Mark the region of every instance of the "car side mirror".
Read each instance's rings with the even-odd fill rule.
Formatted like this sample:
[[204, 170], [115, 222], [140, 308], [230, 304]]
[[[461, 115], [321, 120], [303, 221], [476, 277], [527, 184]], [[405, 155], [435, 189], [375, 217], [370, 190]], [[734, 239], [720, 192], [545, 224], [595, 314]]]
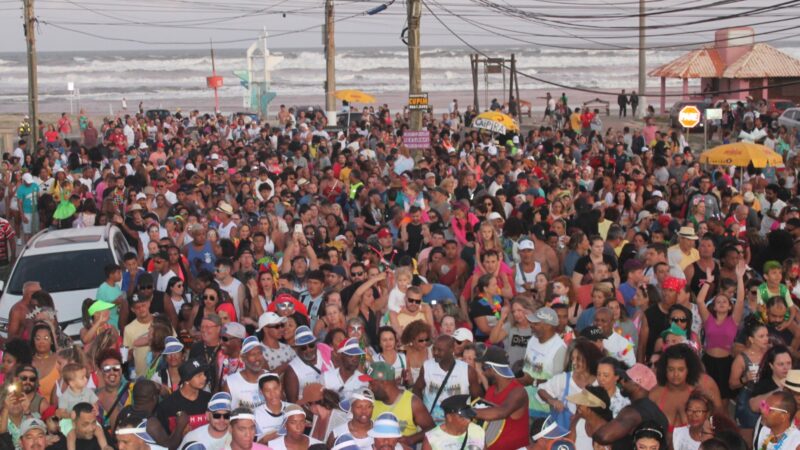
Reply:
[[0, 293], [2, 293], [4, 289], [5, 283], [4, 281], [0, 280]]

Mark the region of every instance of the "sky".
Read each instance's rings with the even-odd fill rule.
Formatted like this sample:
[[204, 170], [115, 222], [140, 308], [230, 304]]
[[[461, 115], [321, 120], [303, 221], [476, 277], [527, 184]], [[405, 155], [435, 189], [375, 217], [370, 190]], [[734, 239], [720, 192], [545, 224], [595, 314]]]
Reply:
[[[269, 45], [271, 49], [322, 48], [323, 41], [324, 0], [243, 0], [236, 2], [201, 0], [34, 0], [39, 26], [37, 32], [38, 50], [42, 52], [77, 52], [196, 48], [207, 48], [210, 39], [217, 48], [246, 48], [264, 28], [270, 33]], [[466, 46], [465, 42], [479, 48], [523, 45], [575, 49], [597, 48], [620, 49], [637, 47], [638, 0], [425, 0], [421, 30], [423, 47]], [[792, 43], [800, 45], [800, 0], [769, 1], [763, 0], [647, 0], [649, 46], [687, 45], [678, 49], [696, 47], [713, 39], [713, 29], [753, 24], [759, 40], [778, 47]], [[403, 0], [396, 0], [383, 12], [368, 17], [364, 12], [381, 4], [381, 0], [336, 0], [336, 45], [343, 48], [404, 46], [399, 36], [405, 25], [406, 6]], [[22, 29], [22, 0], [0, 0], [0, 53], [26, 51]], [[744, 15], [736, 18], [719, 19], [731, 15]]]

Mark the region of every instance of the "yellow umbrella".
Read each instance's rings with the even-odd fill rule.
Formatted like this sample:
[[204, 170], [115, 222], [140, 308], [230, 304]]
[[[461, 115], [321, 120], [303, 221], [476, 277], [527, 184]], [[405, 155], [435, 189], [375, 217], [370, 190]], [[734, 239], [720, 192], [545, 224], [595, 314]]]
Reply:
[[519, 124], [511, 117], [503, 113], [495, 111], [487, 111], [476, 116], [472, 123], [473, 128], [483, 129], [500, 134], [505, 134], [508, 132], [519, 132]]
[[768, 166], [776, 167], [783, 164], [783, 160], [781, 156], [765, 146], [746, 142], [737, 142], [718, 146], [701, 154], [699, 159], [701, 163], [715, 165], [745, 167], [752, 163], [755, 168], [764, 168]]
[[361, 104], [375, 103], [377, 99], [373, 96], [358, 90], [340, 90], [335, 92], [335, 97], [340, 100], [346, 101], [349, 103], [363, 103]]

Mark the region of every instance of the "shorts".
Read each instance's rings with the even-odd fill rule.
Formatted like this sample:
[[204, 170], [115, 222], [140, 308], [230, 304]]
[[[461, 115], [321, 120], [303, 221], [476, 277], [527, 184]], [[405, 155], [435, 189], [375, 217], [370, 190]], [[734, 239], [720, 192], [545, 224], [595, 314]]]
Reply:
[[22, 225], [23, 233], [27, 234], [31, 234], [32, 230], [33, 218], [33, 213], [23, 213], [23, 215], [27, 218], [27, 222], [23, 221]]

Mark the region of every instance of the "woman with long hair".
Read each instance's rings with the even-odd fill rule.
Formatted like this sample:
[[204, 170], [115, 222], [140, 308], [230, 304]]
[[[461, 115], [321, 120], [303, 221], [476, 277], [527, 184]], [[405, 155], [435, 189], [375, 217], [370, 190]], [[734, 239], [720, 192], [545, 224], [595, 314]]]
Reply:
[[793, 360], [789, 348], [783, 345], [775, 345], [767, 351], [762, 359], [758, 375], [757, 376], [758, 380], [754, 385], [749, 403], [750, 409], [754, 412], [760, 412], [760, 403], [772, 392], [779, 389], [783, 389], [786, 378], [793, 365]]
[[624, 376], [626, 368], [623, 363], [614, 358], [609, 356], [605, 356], [598, 362], [596, 380], [594, 384], [604, 389], [608, 394], [610, 401], [609, 406], [613, 417], [616, 417], [623, 408], [631, 403], [629, 398], [623, 395], [619, 386], [620, 378]]
[[759, 369], [765, 355], [770, 347], [768, 328], [753, 315], [748, 317], [745, 321], [744, 332], [746, 341], [744, 350], [735, 357], [732, 364], [728, 383], [731, 391], [739, 391], [736, 401], [735, 419], [746, 439], [752, 435], [759, 414], [749, 409], [749, 400], [752, 395], [755, 385], [758, 380]]
[[584, 338], [580, 337], [575, 340], [566, 360], [564, 372], [556, 375], [538, 386], [538, 394], [543, 401], [550, 406], [552, 411], [560, 412], [567, 408], [574, 414], [576, 410], [576, 405], [565, 400], [566, 396], [580, 393], [585, 387], [594, 383], [596, 379], [598, 363], [603, 357], [603, 353], [595, 344]]
[[56, 353], [57, 349], [54, 334], [51, 325], [44, 322], [40, 321], [35, 323], [32, 329], [30, 340], [30, 344], [34, 352], [33, 365], [42, 376], [39, 379], [40, 392], [44, 398], [50, 399], [57, 383], [60, 378], [60, 372], [58, 366]]
[[503, 299], [499, 294], [500, 290], [497, 284], [497, 278], [495, 274], [484, 274], [479, 278], [473, 289], [473, 298], [469, 304], [469, 314], [476, 342], [483, 342], [489, 339], [492, 330], [500, 320], [503, 303]]
[[527, 314], [532, 311], [529, 301], [526, 297], [517, 296], [511, 300], [510, 305], [502, 308], [500, 318], [493, 328], [489, 336], [489, 342], [502, 343], [508, 354], [509, 364], [512, 368], [524, 359], [528, 340], [532, 334], [532, 329], [530, 323], [527, 318]]
[[189, 302], [189, 301], [185, 292], [185, 282], [176, 275], [168, 280], [166, 291], [164, 293], [164, 299], [163, 303], [167, 317], [170, 318], [173, 327], [177, 329], [178, 321], [178, 316], [183, 304]]
[[423, 364], [426, 360], [432, 358], [431, 346], [432, 338], [432, 329], [430, 325], [423, 321], [419, 320], [413, 322], [406, 326], [401, 335], [402, 349], [405, 352], [408, 370], [406, 380], [404, 380], [406, 386], [413, 386], [417, 379]]

